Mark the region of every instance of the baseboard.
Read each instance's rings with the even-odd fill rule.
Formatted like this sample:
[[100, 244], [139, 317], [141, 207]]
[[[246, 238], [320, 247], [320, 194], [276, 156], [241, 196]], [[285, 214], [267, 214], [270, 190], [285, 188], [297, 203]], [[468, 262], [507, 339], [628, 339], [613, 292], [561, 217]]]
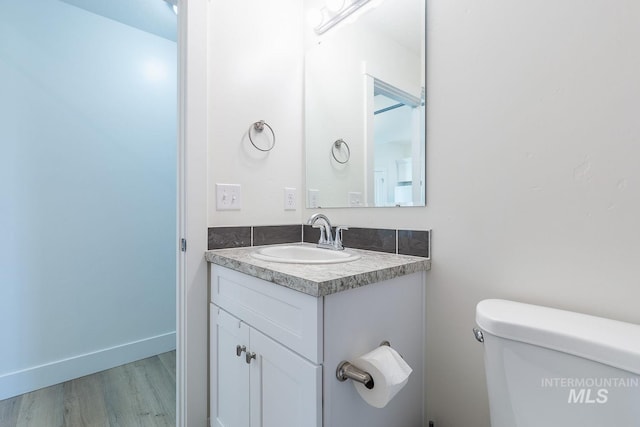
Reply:
[[176, 332], [168, 333], [68, 358], [32, 367], [0, 376], [0, 401], [9, 398], [25, 393], [112, 368], [121, 365], [176, 349]]

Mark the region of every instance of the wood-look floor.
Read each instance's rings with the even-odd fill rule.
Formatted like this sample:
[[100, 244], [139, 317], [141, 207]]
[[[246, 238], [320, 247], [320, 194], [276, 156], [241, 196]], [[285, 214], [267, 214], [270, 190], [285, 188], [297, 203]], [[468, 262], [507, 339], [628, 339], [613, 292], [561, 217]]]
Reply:
[[172, 351], [94, 374], [4, 400], [0, 402], [0, 427], [128, 427], [147, 426], [152, 427], [175, 426], [175, 404], [176, 400], [175, 383], [175, 351]]

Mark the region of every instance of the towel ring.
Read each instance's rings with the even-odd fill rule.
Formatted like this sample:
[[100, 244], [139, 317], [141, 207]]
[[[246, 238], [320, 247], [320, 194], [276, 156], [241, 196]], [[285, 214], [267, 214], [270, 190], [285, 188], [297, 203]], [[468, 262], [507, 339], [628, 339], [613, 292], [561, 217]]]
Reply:
[[[347, 143], [342, 139], [338, 139], [332, 144], [331, 153], [336, 162], [340, 163], [341, 164], [345, 164], [349, 161], [350, 157], [350, 149]], [[345, 160], [339, 160], [336, 155], [336, 148], [338, 151], [343, 144], [345, 146], [347, 151], [347, 155]]]
[[[265, 152], [272, 150], [275, 145], [276, 137], [272, 127], [263, 120], [253, 123], [249, 128], [248, 133], [249, 139], [251, 143], [257, 150]], [[266, 149], [258, 147], [253, 140], [252, 135], [252, 131], [259, 132], [263, 132], [265, 126], [268, 128], [272, 135], [272, 143], [270, 147]]]

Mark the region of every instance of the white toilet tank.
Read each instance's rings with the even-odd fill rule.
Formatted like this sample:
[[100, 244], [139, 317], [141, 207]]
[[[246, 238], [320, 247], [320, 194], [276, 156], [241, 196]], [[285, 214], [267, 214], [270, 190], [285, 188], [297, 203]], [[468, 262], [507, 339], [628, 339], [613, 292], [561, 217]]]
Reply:
[[492, 427], [640, 427], [640, 325], [632, 324], [561, 310], [509, 301], [492, 299], [481, 301], [476, 307], [476, 322], [481, 330], [475, 330], [477, 339], [483, 340], [486, 373]]

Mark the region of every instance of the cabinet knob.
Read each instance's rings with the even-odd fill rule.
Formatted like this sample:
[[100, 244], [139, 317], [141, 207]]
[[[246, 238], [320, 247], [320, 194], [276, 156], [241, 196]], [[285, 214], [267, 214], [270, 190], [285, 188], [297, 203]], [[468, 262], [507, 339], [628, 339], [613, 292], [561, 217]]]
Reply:
[[246, 346], [242, 346], [238, 345], [236, 347], [236, 354], [239, 358], [241, 355], [241, 353], [246, 351]]
[[246, 363], [249, 364], [251, 363], [251, 359], [256, 359], [256, 353], [254, 352], [249, 353], [247, 352], [245, 356]]

